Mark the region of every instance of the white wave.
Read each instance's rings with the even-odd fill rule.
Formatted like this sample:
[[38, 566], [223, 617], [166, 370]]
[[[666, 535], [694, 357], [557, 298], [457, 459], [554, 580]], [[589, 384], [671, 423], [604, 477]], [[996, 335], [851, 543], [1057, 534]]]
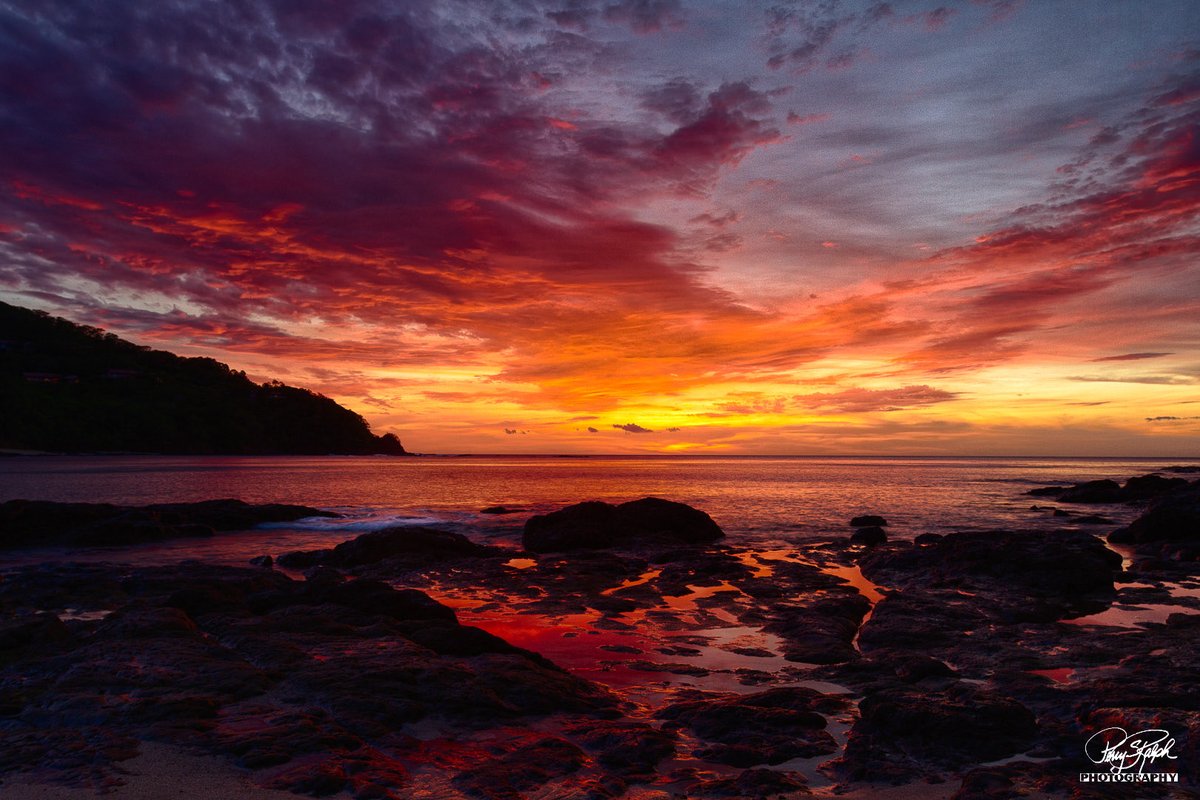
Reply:
[[349, 531], [362, 533], [394, 527], [409, 527], [442, 524], [447, 521], [430, 516], [391, 515], [352, 518], [348, 517], [331, 518], [321, 517], [309, 517], [289, 522], [274, 522], [260, 524], [255, 528], [269, 530], [279, 529], [324, 532]]

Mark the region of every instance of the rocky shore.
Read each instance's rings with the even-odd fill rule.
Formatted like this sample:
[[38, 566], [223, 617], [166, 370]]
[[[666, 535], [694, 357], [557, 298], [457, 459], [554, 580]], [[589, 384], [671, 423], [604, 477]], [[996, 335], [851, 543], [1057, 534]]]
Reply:
[[177, 538], [211, 537], [218, 532], [245, 530], [267, 522], [288, 522], [311, 517], [336, 517], [332, 513], [305, 506], [277, 504], [251, 505], [235, 498], [193, 503], [179, 503], [126, 506], [103, 503], [59, 503], [42, 501], [12, 500], [0, 504], [0, 550], [34, 547], [67, 546], [73, 547], [135, 545]]
[[[155, 567], [113, 563], [48, 563], [11, 569], [0, 578], [0, 796], [33, 783], [113, 790], [141, 749], [168, 746], [228, 763], [257, 786], [310, 796], [468, 798], [785, 798], [842, 793], [868, 797], [900, 785], [917, 797], [1184, 797], [1200, 788], [1200, 694], [1194, 686], [1200, 655], [1200, 481], [1157, 476], [1106, 486], [1051, 487], [1036, 494], [1065, 503], [1138, 503], [1142, 513], [1128, 526], [896, 536], [881, 516], [862, 514], [828, 540], [767, 552], [744, 549], [703, 511], [652, 497], [619, 505], [583, 503], [525, 520], [523, 540], [508, 548], [482, 544], [451, 530], [407, 527], [371, 532], [328, 549], [266, 554], [243, 568], [190, 562]], [[216, 503], [130, 508], [15, 502], [0, 505], [0, 546], [128, 544], [316, 515], [313, 508]], [[1170, 731], [1175, 758], [1150, 765], [1179, 773], [1180, 784], [1081, 784], [1079, 773], [1099, 769], [1084, 753], [1089, 736], [1114, 727]]]

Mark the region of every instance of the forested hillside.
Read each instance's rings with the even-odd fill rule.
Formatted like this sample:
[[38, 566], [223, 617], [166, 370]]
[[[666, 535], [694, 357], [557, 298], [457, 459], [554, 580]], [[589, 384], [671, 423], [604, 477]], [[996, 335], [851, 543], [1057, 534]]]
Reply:
[[392, 433], [376, 437], [360, 415], [321, 395], [274, 381], [260, 385], [212, 358], [187, 358], [137, 345], [99, 329], [80, 325], [37, 311], [0, 303], [0, 448], [68, 452], [142, 452], [187, 454], [406, 454], [400, 442]]

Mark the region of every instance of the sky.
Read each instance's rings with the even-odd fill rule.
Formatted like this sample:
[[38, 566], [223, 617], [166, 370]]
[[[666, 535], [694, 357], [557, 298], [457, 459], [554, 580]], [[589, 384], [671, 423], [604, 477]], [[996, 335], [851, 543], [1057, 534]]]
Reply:
[[147, 346], [219, 359], [259, 380], [278, 379], [332, 396], [417, 452], [1200, 456], [1200, 2], [1158, 0], [1094, 3], [1047, 0], [762, 2], [681, 0], [343, 0], [161, 0], [97, 5], [59, 0], [0, 0], [0, 299], [96, 325]]

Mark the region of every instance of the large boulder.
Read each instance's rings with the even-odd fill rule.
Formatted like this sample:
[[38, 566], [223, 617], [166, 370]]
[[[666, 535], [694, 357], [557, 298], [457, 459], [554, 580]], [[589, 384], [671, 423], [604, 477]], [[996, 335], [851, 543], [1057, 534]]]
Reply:
[[708, 514], [684, 504], [655, 498], [645, 498], [616, 506], [598, 501], [580, 503], [548, 514], [531, 517], [525, 524], [523, 542], [525, 549], [538, 553], [607, 548], [643, 544], [699, 544], [715, 541], [723, 537], [724, 533]]
[[1107, 503], [1117, 503], [1125, 499], [1120, 485], [1111, 480], [1093, 480], [1072, 487], [1062, 492], [1058, 497], [1059, 501], [1084, 504]]
[[1113, 532], [1109, 538], [1109, 542], [1139, 544], [1169, 541], [1200, 541], [1200, 484], [1194, 484], [1184, 490], [1163, 497], [1156, 501], [1139, 517], [1128, 526]]
[[397, 559], [427, 561], [440, 561], [452, 559], [484, 557], [498, 553], [496, 548], [479, 545], [454, 531], [422, 527], [414, 528], [398, 527], [371, 531], [334, 548], [282, 554], [279, 564], [296, 569], [317, 566], [355, 567], [378, 563], [387, 559]]
[[881, 527], [876, 525], [860, 528], [851, 536], [850, 540], [851, 544], [873, 547], [885, 543], [887, 539], [886, 531]]
[[1187, 488], [1189, 484], [1186, 479], [1177, 477], [1168, 478], [1156, 473], [1152, 473], [1143, 476], [1133, 477], [1127, 480], [1122, 490], [1122, 494], [1125, 500], [1132, 501], [1151, 499]]

